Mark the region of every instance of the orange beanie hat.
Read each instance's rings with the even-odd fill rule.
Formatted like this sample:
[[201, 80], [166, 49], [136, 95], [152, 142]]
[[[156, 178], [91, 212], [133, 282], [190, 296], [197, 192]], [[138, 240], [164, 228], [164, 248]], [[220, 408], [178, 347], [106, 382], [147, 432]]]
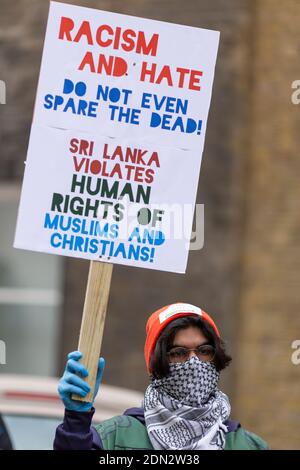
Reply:
[[199, 316], [211, 325], [218, 337], [220, 337], [217, 327], [211, 317], [205, 312], [198, 307], [190, 304], [177, 302], [163, 307], [154, 312], [149, 318], [146, 325], [146, 340], [144, 349], [144, 353], [148, 371], [150, 374], [150, 361], [151, 355], [154, 350], [157, 341], [163, 329], [171, 322], [179, 317], [190, 316]]

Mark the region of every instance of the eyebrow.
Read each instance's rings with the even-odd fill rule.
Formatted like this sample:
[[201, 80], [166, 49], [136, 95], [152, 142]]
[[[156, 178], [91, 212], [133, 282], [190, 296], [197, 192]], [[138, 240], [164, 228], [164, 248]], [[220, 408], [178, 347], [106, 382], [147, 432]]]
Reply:
[[[172, 349], [176, 347], [182, 347], [187, 349], [191, 349], [183, 345], [173, 344], [171, 348]], [[197, 345], [196, 348], [203, 345], [210, 345], [210, 342], [208, 341], [205, 342]]]

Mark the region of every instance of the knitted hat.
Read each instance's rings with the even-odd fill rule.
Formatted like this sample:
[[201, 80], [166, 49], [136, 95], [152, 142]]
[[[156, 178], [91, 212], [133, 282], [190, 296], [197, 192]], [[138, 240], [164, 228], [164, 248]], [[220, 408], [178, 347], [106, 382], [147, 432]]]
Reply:
[[157, 341], [162, 331], [169, 323], [178, 318], [186, 316], [199, 316], [211, 325], [218, 337], [220, 337], [217, 327], [211, 317], [205, 312], [198, 307], [190, 304], [177, 302], [163, 307], [154, 312], [149, 318], [146, 325], [146, 340], [144, 349], [144, 353], [148, 371], [151, 372], [150, 367], [150, 359], [155, 347]]

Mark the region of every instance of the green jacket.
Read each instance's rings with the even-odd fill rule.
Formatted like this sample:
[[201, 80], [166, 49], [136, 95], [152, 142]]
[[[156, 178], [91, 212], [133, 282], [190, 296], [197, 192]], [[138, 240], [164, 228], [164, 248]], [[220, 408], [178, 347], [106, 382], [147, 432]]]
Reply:
[[[133, 416], [121, 415], [123, 416], [116, 416], [104, 421], [95, 427], [101, 439], [104, 450], [126, 450], [133, 449], [154, 450], [149, 438], [146, 427], [146, 426]], [[267, 443], [255, 434], [245, 430], [241, 427], [238, 427], [235, 431], [226, 433], [226, 441], [225, 450], [267, 450], [268, 448]]]

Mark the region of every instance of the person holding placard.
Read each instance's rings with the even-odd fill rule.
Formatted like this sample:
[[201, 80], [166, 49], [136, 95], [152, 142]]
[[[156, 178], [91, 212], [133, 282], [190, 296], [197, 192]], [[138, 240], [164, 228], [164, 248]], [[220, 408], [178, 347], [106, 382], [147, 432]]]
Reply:
[[[123, 415], [114, 417], [92, 427], [93, 403], [75, 401], [70, 395], [77, 394], [84, 398], [91, 389], [83, 379], [89, 373], [80, 362], [82, 355], [78, 350], [69, 354], [65, 372], [59, 383], [58, 390], [66, 409], [63, 423], [57, 429], [53, 448], [57, 450], [79, 449], [83, 450], [102, 449], [106, 450], [123, 449], [188, 450], [265, 450], [269, 447], [260, 437], [246, 430], [237, 422], [230, 420], [230, 406], [229, 399], [218, 387], [220, 372], [231, 363], [231, 358], [227, 353], [216, 324], [208, 314], [196, 306], [185, 303], [175, 303], [157, 310], [149, 317], [146, 328], [145, 358], [150, 380], [140, 408], [131, 408], [125, 411]], [[104, 359], [100, 357], [94, 398], [98, 392], [104, 369]]]

